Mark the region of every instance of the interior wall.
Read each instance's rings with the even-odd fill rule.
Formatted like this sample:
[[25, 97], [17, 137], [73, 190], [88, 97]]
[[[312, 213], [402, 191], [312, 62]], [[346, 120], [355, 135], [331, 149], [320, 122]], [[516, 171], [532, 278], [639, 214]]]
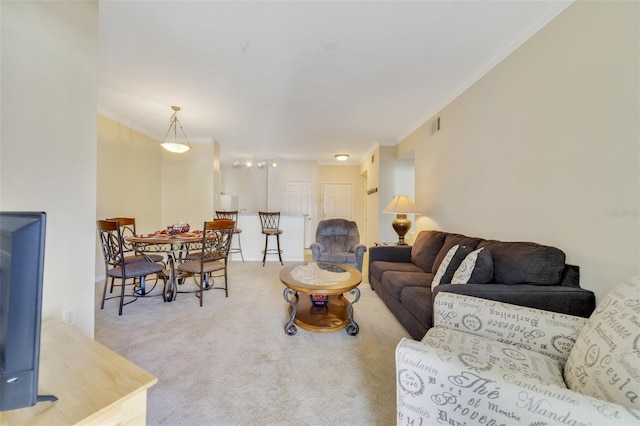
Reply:
[[[130, 128], [98, 114], [97, 206], [96, 219], [104, 219], [112, 217], [134, 217], [136, 221], [136, 230], [140, 233], [149, 233], [163, 228], [160, 208], [162, 172], [162, 149], [159, 142]], [[96, 280], [102, 280], [104, 276], [104, 261], [96, 231], [94, 231], [96, 238]]]
[[221, 201], [220, 194], [222, 186], [222, 177], [220, 155], [220, 146], [219, 142], [214, 140], [212, 148], [213, 148], [213, 199], [214, 201], [213, 210], [221, 210]]
[[[414, 160], [405, 160], [399, 159], [394, 162], [393, 177], [394, 196], [397, 195], [408, 195], [415, 203], [415, 173]], [[407, 214], [407, 218], [413, 223], [411, 227], [405, 236], [405, 241], [410, 245], [414, 240], [416, 235], [415, 220], [415, 214]], [[393, 239], [389, 241], [397, 241], [398, 237], [394, 230], [393, 231], [392, 223], [396, 216], [393, 214], [385, 214], [386, 218], [391, 220], [389, 227]]]
[[[414, 160], [399, 159], [400, 148], [410, 146], [410, 150], [403, 151], [401, 155], [406, 155], [414, 150], [415, 138], [416, 131], [411, 137], [395, 147], [385, 146], [376, 148], [360, 166], [360, 172], [365, 180], [365, 204], [364, 208], [366, 241], [371, 246], [377, 243], [392, 244], [398, 241], [398, 236], [391, 224], [397, 215], [383, 213], [384, 208], [388, 205], [395, 195], [409, 195], [415, 203], [415, 164]], [[408, 214], [408, 218], [412, 221], [412, 227], [405, 237], [405, 241], [411, 245], [418, 231], [415, 225], [415, 221], [418, 216]]]
[[379, 225], [382, 215], [382, 209], [380, 199], [380, 172], [379, 167], [380, 147], [378, 147], [360, 164], [360, 173], [366, 178], [365, 189], [367, 195], [365, 201], [365, 239], [368, 245], [372, 245], [379, 240]]
[[417, 222], [417, 229], [437, 229], [502, 240], [525, 240], [557, 246], [567, 253], [567, 262], [581, 266], [581, 286], [595, 292], [599, 300], [616, 283], [640, 272], [640, 209], [639, 58], [639, 2], [597, 2], [577, 1], [480, 80], [440, 112], [442, 130], [429, 136], [428, 122], [402, 142], [415, 146], [416, 178], [416, 199], [425, 214]]
[[94, 262], [96, 202], [98, 21], [98, 1], [15, 2], [1, 1], [0, 6], [1, 63], [0, 88], [2, 96], [0, 151], [0, 210], [35, 210], [47, 212], [42, 320], [61, 319], [65, 309], [75, 309], [75, 327], [92, 338], [94, 327]]
[[219, 189], [214, 188], [214, 161], [215, 143], [198, 143], [193, 145], [190, 150], [181, 154], [177, 154], [162, 150], [162, 160], [161, 199], [157, 205], [161, 211], [162, 228], [180, 222], [188, 222], [193, 229], [202, 229], [204, 221], [211, 220], [215, 217], [214, 200], [214, 193], [219, 193]]
[[221, 165], [221, 188], [220, 192], [237, 197], [238, 203], [237, 209], [247, 213], [256, 213], [267, 208], [266, 171], [267, 170], [255, 167], [249, 168], [243, 167], [234, 167], [230, 165]]
[[378, 151], [379, 192], [379, 200], [378, 210], [380, 214], [377, 242], [390, 243], [397, 241], [398, 237], [392, 227], [392, 222], [396, 215], [395, 214], [383, 213], [384, 208], [391, 202], [396, 194], [395, 173], [395, 164], [397, 156], [395, 147], [387, 146], [381, 146]]
[[[276, 167], [269, 167], [259, 168], [255, 166], [248, 168], [243, 166], [235, 167], [228, 165], [221, 165], [222, 185], [221, 192], [238, 197], [238, 209], [254, 214], [260, 211], [283, 211], [284, 205], [283, 196], [285, 181], [309, 181], [315, 189], [317, 178], [317, 161], [294, 161], [278, 159]], [[314, 204], [311, 216], [316, 218], [317, 214]]]
[[[306, 181], [311, 183], [311, 187], [315, 190], [317, 183], [317, 173], [318, 166], [316, 161], [303, 161], [279, 160], [277, 167], [269, 169], [269, 180], [268, 209], [272, 211], [282, 211], [284, 208], [284, 194], [285, 182], [290, 181]], [[317, 211], [314, 205], [312, 205], [311, 219], [317, 218]], [[317, 193], [313, 193], [313, 199], [317, 199]]]

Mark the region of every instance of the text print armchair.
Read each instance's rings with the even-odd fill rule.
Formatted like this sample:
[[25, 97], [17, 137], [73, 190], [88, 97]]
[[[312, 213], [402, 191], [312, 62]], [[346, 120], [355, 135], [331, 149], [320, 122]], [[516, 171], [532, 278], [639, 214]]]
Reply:
[[365, 245], [360, 244], [360, 237], [356, 222], [344, 219], [337, 218], [333, 219], [322, 220], [318, 223], [316, 234], [316, 241], [310, 245], [313, 261], [330, 261], [344, 263], [355, 267], [362, 272], [363, 256], [367, 249]]
[[435, 324], [420, 341], [403, 339], [396, 349], [398, 425], [430, 425], [435, 424], [476, 425], [634, 425], [640, 425], [640, 276], [619, 284], [605, 297], [589, 319], [444, 292], [437, 294], [435, 302]]

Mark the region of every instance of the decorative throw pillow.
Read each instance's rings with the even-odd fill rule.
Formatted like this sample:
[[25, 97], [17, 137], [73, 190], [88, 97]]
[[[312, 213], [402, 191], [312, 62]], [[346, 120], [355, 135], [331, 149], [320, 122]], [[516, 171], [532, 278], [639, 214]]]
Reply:
[[568, 387], [574, 391], [600, 399], [616, 403], [640, 411], [640, 275], [619, 284], [601, 301], [578, 335], [565, 366], [564, 375]]
[[455, 271], [451, 283], [454, 284], [464, 284], [469, 283], [478, 284], [482, 284], [490, 282], [493, 276], [493, 259], [490, 251], [484, 248], [480, 248], [469, 253]]
[[451, 283], [454, 273], [465, 258], [473, 250], [466, 246], [455, 245], [448, 251], [440, 265], [432, 282], [432, 289], [442, 283]]

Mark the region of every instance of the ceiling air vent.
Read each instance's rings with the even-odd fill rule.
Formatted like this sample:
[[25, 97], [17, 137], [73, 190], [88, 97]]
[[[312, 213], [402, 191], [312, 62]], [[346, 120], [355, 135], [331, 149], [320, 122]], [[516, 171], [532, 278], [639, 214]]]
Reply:
[[433, 134], [439, 131], [440, 129], [440, 117], [435, 118], [430, 124], [430, 134]]

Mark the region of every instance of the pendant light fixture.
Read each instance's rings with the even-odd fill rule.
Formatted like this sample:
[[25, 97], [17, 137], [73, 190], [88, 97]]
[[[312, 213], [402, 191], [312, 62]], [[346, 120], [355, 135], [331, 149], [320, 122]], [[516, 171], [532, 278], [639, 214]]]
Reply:
[[[191, 149], [191, 146], [186, 135], [178, 118], [178, 112], [182, 109], [177, 106], [171, 106], [172, 110], [174, 111], [170, 119], [170, 126], [165, 135], [164, 140], [161, 144], [162, 147], [167, 150], [174, 153], [183, 153]], [[180, 142], [177, 140], [178, 126], [186, 142]], [[173, 133], [173, 137], [168, 140], [167, 139], [170, 133]]]

